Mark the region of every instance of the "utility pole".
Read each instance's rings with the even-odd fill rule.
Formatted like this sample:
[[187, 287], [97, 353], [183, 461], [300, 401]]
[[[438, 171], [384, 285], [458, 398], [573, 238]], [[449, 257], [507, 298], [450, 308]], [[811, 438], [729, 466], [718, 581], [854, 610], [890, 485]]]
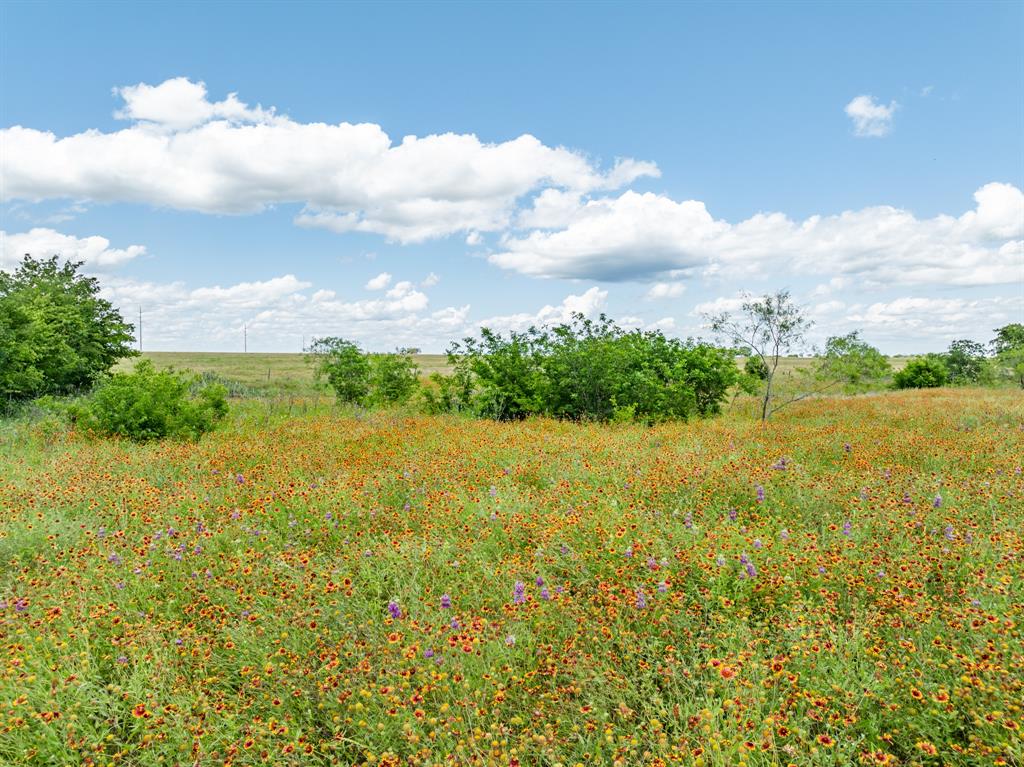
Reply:
[[142, 308], [140, 304], [139, 309], [138, 337], [138, 349], [141, 354], [142, 351]]

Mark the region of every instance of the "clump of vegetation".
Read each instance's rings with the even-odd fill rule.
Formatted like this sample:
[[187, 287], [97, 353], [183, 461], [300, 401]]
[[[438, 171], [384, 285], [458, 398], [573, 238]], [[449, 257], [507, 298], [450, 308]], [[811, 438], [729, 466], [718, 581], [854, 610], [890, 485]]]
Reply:
[[335, 394], [339, 402], [358, 404], [364, 402], [369, 393], [370, 362], [368, 358], [355, 343], [338, 337], [316, 338], [307, 351], [307, 361], [313, 364], [315, 375], [318, 381], [325, 382]]
[[983, 344], [965, 339], [961, 339], [952, 342], [947, 352], [942, 356], [948, 373], [949, 382], [955, 385], [979, 385], [991, 383], [993, 376], [991, 365], [986, 356], [986, 350]]
[[941, 355], [930, 354], [925, 356], [911, 360], [905, 367], [894, 375], [893, 382], [894, 387], [899, 389], [918, 388], [935, 388], [943, 386], [949, 381], [948, 369]]
[[61, 262], [55, 257], [39, 261], [27, 255], [13, 273], [0, 271], [0, 398], [9, 402], [47, 395], [61, 395], [84, 391], [106, 374], [117, 361], [137, 353], [129, 346], [133, 339], [133, 328], [109, 302], [99, 297], [100, 286], [97, 279], [79, 274], [80, 262]]
[[818, 364], [817, 375], [819, 379], [834, 381], [853, 391], [871, 386], [888, 377], [892, 371], [891, 365], [878, 349], [861, 339], [858, 330], [846, 335], [830, 337], [826, 343], [823, 355]]
[[1024, 325], [1017, 323], [1012, 323], [996, 330], [996, 337], [991, 344], [995, 356], [994, 361], [997, 376], [1003, 379], [1017, 383], [1024, 389]]
[[498, 420], [516, 420], [535, 415], [590, 421], [633, 420], [648, 423], [716, 414], [740, 374], [731, 351], [700, 342], [668, 338], [659, 331], [625, 331], [603, 315], [596, 322], [577, 313], [570, 322], [548, 329], [534, 328], [505, 336], [483, 328], [479, 338], [468, 338], [450, 348], [450, 359], [459, 372], [463, 395], [471, 379], [473, 408], [481, 415]]
[[83, 431], [108, 436], [117, 436], [136, 441], [146, 441], [165, 438], [196, 439], [213, 428], [228, 412], [227, 391], [221, 384], [201, 383], [197, 376], [173, 370], [156, 370], [150, 360], [142, 360], [129, 372], [118, 372], [101, 382], [90, 395], [67, 407], [70, 417]]
[[464, 413], [472, 411], [474, 386], [472, 373], [466, 365], [456, 365], [452, 374], [431, 373], [429, 383], [420, 390], [424, 411], [429, 414], [456, 413]]
[[371, 354], [369, 360], [369, 397], [371, 404], [386, 406], [402, 404], [408, 401], [416, 391], [419, 384], [419, 368], [408, 351], [399, 350], [394, 353], [380, 354]]
[[419, 369], [408, 350], [399, 350], [391, 354], [366, 354], [354, 342], [338, 337], [324, 337], [314, 341], [308, 350], [307, 359], [314, 367], [316, 378], [320, 381], [325, 381], [334, 392], [339, 402], [360, 405], [391, 406], [407, 402], [416, 391], [419, 381]]

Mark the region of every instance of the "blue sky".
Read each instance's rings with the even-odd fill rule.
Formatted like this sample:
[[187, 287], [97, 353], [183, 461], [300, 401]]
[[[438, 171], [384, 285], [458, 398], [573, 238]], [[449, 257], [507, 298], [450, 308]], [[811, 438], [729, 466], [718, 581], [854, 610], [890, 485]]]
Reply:
[[0, 83], [3, 267], [27, 250], [82, 258], [129, 316], [143, 304], [149, 349], [237, 349], [246, 324], [251, 350], [298, 350], [303, 335], [344, 335], [377, 350], [412, 344], [434, 351], [485, 323], [504, 330], [601, 310], [629, 324], [685, 336], [702, 333], [702, 312], [735, 307], [739, 293], [789, 287], [817, 321], [816, 339], [861, 327], [866, 338], [891, 353], [940, 349], [959, 336], [987, 340], [996, 325], [1024, 320], [1024, 161], [1024, 6], [1018, 3], [810, 4], [162, 4], [8, 3], [0, 5]]

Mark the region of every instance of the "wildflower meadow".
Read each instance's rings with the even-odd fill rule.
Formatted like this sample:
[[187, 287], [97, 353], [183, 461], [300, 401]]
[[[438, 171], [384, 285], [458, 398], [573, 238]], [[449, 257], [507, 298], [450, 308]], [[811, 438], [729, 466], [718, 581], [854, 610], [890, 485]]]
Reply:
[[1024, 397], [1012, 390], [940, 389], [805, 400], [763, 425], [745, 413], [655, 427], [586, 425], [540, 419], [511, 423], [384, 412], [347, 414], [319, 405], [299, 413], [243, 402], [226, 426], [196, 442], [133, 443], [44, 433], [37, 428], [6, 434], [0, 457], [0, 761], [4, 765], [1018, 765], [1024, 760], [1024, 559]]

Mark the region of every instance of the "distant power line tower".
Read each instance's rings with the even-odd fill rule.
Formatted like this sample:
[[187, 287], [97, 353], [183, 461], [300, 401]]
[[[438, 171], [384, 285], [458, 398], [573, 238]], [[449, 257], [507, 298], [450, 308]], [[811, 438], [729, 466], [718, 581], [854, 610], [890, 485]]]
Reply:
[[140, 304], [138, 315], [139, 313], [138, 330], [138, 349], [141, 354], [142, 350], [142, 308]]

